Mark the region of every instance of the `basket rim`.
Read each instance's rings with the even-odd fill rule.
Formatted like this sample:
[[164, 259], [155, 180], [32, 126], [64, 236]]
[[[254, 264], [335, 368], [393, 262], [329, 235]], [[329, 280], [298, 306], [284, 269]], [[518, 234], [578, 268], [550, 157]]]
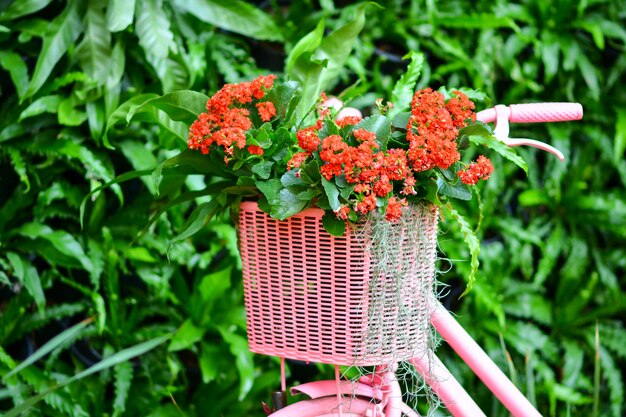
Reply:
[[[325, 211], [320, 208], [316, 207], [309, 207], [291, 216], [286, 220], [293, 218], [310, 217], [314, 217], [319, 218], [324, 217]], [[242, 201], [240, 205], [241, 210], [246, 211], [261, 211], [258, 206], [258, 202], [254, 201]]]

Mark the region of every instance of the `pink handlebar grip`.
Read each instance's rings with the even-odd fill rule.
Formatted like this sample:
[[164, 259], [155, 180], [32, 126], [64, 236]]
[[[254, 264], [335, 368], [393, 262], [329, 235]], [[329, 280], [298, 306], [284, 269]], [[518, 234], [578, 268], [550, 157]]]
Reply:
[[[563, 102], [557, 102], [553, 103], [539, 103], [519, 104], [511, 105], [505, 108], [508, 112], [508, 121], [515, 123], [552, 122], [580, 120], [583, 115], [583, 108], [579, 103]], [[490, 123], [496, 121], [496, 112], [495, 108], [490, 108], [476, 113], [476, 119], [485, 123]]]
[[578, 103], [566, 103], [541, 103], [519, 104], [509, 106], [510, 112], [509, 120], [513, 123], [553, 122], [569, 121], [580, 120], [583, 115], [583, 111], [582, 106]]

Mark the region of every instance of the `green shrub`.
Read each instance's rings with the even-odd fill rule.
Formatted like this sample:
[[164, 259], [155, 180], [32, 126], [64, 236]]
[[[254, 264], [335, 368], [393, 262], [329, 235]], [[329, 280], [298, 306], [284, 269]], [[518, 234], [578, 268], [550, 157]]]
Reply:
[[[130, 123], [125, 118], [132, 106], [156, 96], [185, 88], [209, 95], [225, 82], [240, 82], [268, 72], [282, 73], [287, 53], [324, 18], [328, 32], [350, 21], [357, 6], [330, 1], [294, 2], [287, 8], [277, 1], [252, 4], [241, 1], [159, 1], [17, 0], [0, 4], [0, 220], [0, 408], [12, 416], [38, 401], [28, 413], [35, 415], [243, 415], [260, 412], [259, 405], [278, 384], [277, 365], [272, 359], [250, 355], [246, 347], [235, 231], [228, 219], [217, 219], [192, 237], [168, 245], [203, 198], [189, 199], [164, 214], [159, 209], [188, 190], [200, 191], [206, 186], [204, 177], [167, 177], [157, 191], [148, 174], [158, 163], [185, 147], [187, 125], [153, 106], [137, 107]], [[451, 271], [440, 278], [451, 287], [443, 301], [545, 415], [622, 415], [626, 336], [623, 324], [626, 221], [626, 95], [620, 84], [626, 70], [623, 2], [530, 1], [517, 4], [506, 2], [471, 2], [389, 1], [366, 7], [366, 24], [350, 56], [328, 84], [329, 93], [340, 93], [355, 106], [367, 109], [379, 97], [390, 97], [394, 83], [408, 64], [406, 53], [423, 52], [424, 66], [418, 86], [467, 85], [482, 89], [494, 103], [579, 100], [586, 110], [583, 122], [513, 128], [514, 136], [543, 139], [565, 151], [567, 162], [562, 164], [534, 150], [521, 150], [529, 164], [529, 175], [495, 157], [496, 172], [482, 191], [481, 267], [473, 291], [459, 300], [469, 269], [469, 253], [453, 228], [445, 226], [440, 241], [443, 254], [455, 262]], [[444, 346], [440, 354], [490, 417], [508, 414]], [[464, 216], [478, 220], [478, 202], [463, 208]], [[11, 368], [35, 362], [6, 378]]]

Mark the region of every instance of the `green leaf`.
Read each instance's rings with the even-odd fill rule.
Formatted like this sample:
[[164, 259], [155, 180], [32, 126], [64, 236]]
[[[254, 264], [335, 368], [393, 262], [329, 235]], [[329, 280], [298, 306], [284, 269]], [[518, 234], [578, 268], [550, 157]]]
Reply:
[[282, 189], [282, 185], [280, 179], [275, 179], [270, 180], [266, 181], [257, 181], [256, 184], [257, 188], [263, 193], [269, 202], [273, 201], [277, 199], [281, 189]]
[[[87, 171], [86, 174], [89, 178], [98, 179], [109, 181], [113, 178], [113, 174], [103, 160], [101, 154], [92, 152], [88, 147], [78, 143], [78, 140], [57, 139], [44, 149], [47, 151], [62, 154], [69, 158], [75, 159], [81, 163]], [[123, 202], [123, 196], [119, 187], [114, 186], [113, 190], [117, 195], [121, 202]]]
[[[10, 286], [12, 285], [10, 280], [6, 273], [1, 271], [0, 272], [0, 284], [8, 286]], [[1, 357], [0, 359], [1, 361]]]
[[[157, 159], [146, 147], [145, 143], [133, 140], [127, 140], [120, 143], [120, 150], [131, 164], [134, 170], [152, 170], [157, 164]], [[150, 190], [151, 194], [156, 194], [155, 184], [149, 177], [142, 177], [143, 181]]]
[[300, 96], [296, 93], [300, 85], [295, 81], [286, 81], [288, 82], [276, 84], [265, 96], [265, 100], [272, 102], [274, 104], [276, 111], [278, 117], [288, 122], [295, 107], [300, 100]]
[[252, 172], [256, 174], [262, 179], [269, 179], [274, 162], [272, 161], [265, 161], [263, 162], [257, 163], [252, 166]]
[[38, 394], [28, 398], [17, 406], [7, 412], [3, 417], [17, 417], [35, 405], [49, 394], [65, 386], [91, 375], [113, 367], [120, 363], [127, 362], [136, 357], [146, 353], [167, 341], [171, 335], [165, 335], [138, 344], [118, 352], [108, 357], [88, 368]]
[[286, 59], [285, 68], [285, 72], [289, 78], [303, 79], [301, 69], [296, 67], [296, 64], [300, 58], [306, 55], [307, 53], [310, 54], [318, 48], [321, 43], [324, 33], [325, 24], [322, 18], [317, 24], [315, 29], [300, 39], [290, 51]]
[[553, 36], [551, 32], [544, 34], [542, 41], [540, 44], [542, 61], [544, 65], [546, 81], [550, 82], [557, 73], [559, 69], [560, 46], [557, 39]]
[[604, 50], [605, 46], [605, 40], [603, 31], [600, 26], [591, 20], [584, 21], [574, 22], [574, 26], [582, 29], [586, 31], [591, 34], [594, 42], [599, 50]]
[[331, 212], [326, 212], [322, 218], [323, 227], [328, 233], [334, 236], [342, 236], [345, 232], [346, 222], [342, 220], [337, 218], [335, 214]]
[[613, 162], [616, 164], [620, 163], [623, 160], [626, 149], [626, 108], [622, 107], [616, 109], [617, 115], [615, 125], [615, 135], [613, 143]]
[[471, 143], [478, 146], [485, 146], [493, 150], [506, 159], [512, 162], [524, 170], [527, 175], [528, 173], [528, 167], [524, 159], [517, 154], [514, 149], [506, 145], [492, 136], [486, 136], [470, 134], [468, 137]]
[[0, 131], [0, 142], [8, 141], [23, 135], [27, 132], [22, 124], [15, 123], [5, 127], [5, 128]]
[[232, 267], [228, 267], [204, 276], [202, 278], [198, 287], [198, 289], [204, 303], [206, 303], [221, 298], [231, 286], [231, 282], [230, 279], [232, 271]]
[[27, 260], [12, 252], [8, 252], [7, 257], [14, 271], [14, 275], [24, 286], [35, 302], [40, 312], [43, 312], [45, 308], [46, 300], [37, 269], [29, 262]]
[[106, 26], [106, 20], [103, 8], [101, 2], [91, 1], [88, 4], [87, 12], [84, 19], [85, 29], [82, 41], [78, 46], [76, 50], [77, 57], [84, 72], [100, 86], [104, 85], [107, 81], [109, 75], [111, 64], [111, 35]]
[[136, 357], [144, 354], [152, 350], [165, 342], [172, 337], [168, 334], [163, 336], [157, 337], [138, 344], [122, 350], [108, 357], [79, 373], [64, 381], [63, 385], [66, 385], [84, 378], [88, 376], [117, 365], [118, 364], [127, 362]]
[[69, 97], [61, 101], [58, 107], [58, 120], [59, 124], [67, 126], [79, 126], [83, 124], [87, 119], [88, 115], [84, 111], [76, 109], [75, 105], [76, 103], [74, 97]]
[[0, 346], [0, 363], [4, 364], [5, 365], [10, 369], [14, 369], [16, 365], [15, 362], [11, 356]]
[[297, 175], [295, 170], [290, 170], [281, 176], [281, 184], [286, 188], [290, 189], [294, 191], [300, 191], [306, 186], [304, 182], [301, 177]]
[[322, 177], [321, 178], [322, 184], [329, 203], [333, 211], [338, 211], [341, 205], [339, 199], [340, 194], [338, 189], [336, 185]]
[[24, 119], [42, 114], [43, 113], [57, 113], [60, 104], [63, 99], [60, 95], [51, 95], [38, 98], [25, 109], [21, 113], [18, 120], [20, 122]]
[[121, 81], [123, 77], [126, 63], [125, 54], [122, 42], [118, 41], [112, 49], [110, 60], [111, 63], [109, 77], [108, 75], [106, 86], [107, 88], [104, 92], [104, 97], [106, 112], [109, 116], [118, 105], [121, 86]]
[[124, 362], [117, 364], [114, 368], [114, 379], [115, 395], [113, 403], [113, 417], [117, 417], [122, 415], [126, 409], [126, 404], [128, 399], [134, 373], [133, 366], [130, 362]]
[[176, 7], [186, 12], [191, 14], [202, 21], [223, 29], [249, 37], [260, 40], [279, 41], [283, 41], [282, 30], [276, 24], [272, 17], [257, 7], [241, 0], [231, 0], [227, 2], [216, 0], [176, 0]]
[[105, 123], [105, 111], [104, 104], [100, 101], [95, 101], [86, 103], [85, 108], [86, 110], [89, 128], [93, 139], [99, 141], [103, 131]]
[[38, 57], [33, 75], [24, 97], [30, 97], [37, 93], [46, 81], [57, 63], [65, 54], [70, 46], [72, 46], [83, 30], [83, 25], [77, 0], [70, 0], [61, 14], [50, 23], [48, 30], [43, 38], [43, 45]]
[[8, 148], [8, 154], [12, 164], [16, 172], [20, 178], [20, 182], [24, 184], [25, 188], [23, 192], [28, 193], [31, 187], [30, 182], [28, 175], [26, 162], [24, 160], [20, 151], [16, 148], [10, 147], [12, 148]]
[[108, 30], [112, 32], [117, 32], [125, 30], [133, 21], [136, 1], [134, 0], [110, 0], [107, 7], [106, 22]]
[[317, 184], [321, 179], [320, 169], [317, 160], [313, 159], [301, 167], [301, 177], [305, 183], [312, 184]]
[[223, 339], [229, 346], [231, 352], [235, 358], [236, 365], [240, 378], [240, 384], [239, 401], [243, 400], [252, 388], [254, 381], [254, 368], [253, 355], [249, 350], [247, 340], [243, 337], [233, 332], [229, 329], [220, 326], [218, 329]]
[[392, 119], [392, 126], [397, 129], [401, 129], [406, 130], [407, 125], [411, 114], [410, 112], [402, 112], [398, 114]]
[[173, 352], [189, 348], [202, 339], [205, 332], [205, 330], [194, 325], [191, 319], [187, 319], [180, 327], [172, 338], [169, 345], [168, 351]]
[[596, 68], [594, 66], [585, 54], [579, 54], [576, 60], [578, 67], [589, 89], [592, 96], [595, 100], [599, 100], [600, 94], [600, 89], [598, 76]]
[[170, 29], [170, 21], [164, 11], [162, 0], [137, 0], [135, 12], [136, 14], [135, 28], [140, 44], [146, 52], [148, 54], [158, 58], [165, 58], [169, 55], [170, 49], [175, 49], [175, 44], [173, 40], [174, 36]]
[[286, 66], [286, 72], [289, 78], [297, 80], [302, 87], [302, 99], [298, 107], [297, 116], [298, 120], [302, 120], [317, 100], [322, 90], [329, 88], [339, 79], [339, 75], [348, 59], [365, 22], [365, 8], [372, 3], [367, 3], [354, 8], [354, 15], [353, 19], [327, 36], [322, 38], [324, 27], [323, 21], [319, 22], [315, 30], [301, 39], [287, 57]]
[[187, 149], [179, 154], [159, 164], [152, 174], [152, 178], [158, 191], [161, 182], [165, 174], [170, 175], [187, 175], [200, 174], [205, 175], [210, 174], [220, 176], [223, 172], [221, 167], [216, 164], [214, 154], [204, 155], [199, 151]]
[[424, 61], [424, 54], [412, 51], [403, 57], [403, 60], [410, 59], [409, 65], [405, 71], [395, 84], [392, 92], [391, 101], [394, 105], [394, 108], [390, 110], [388, 118], [392, 119], [401, 112], [410, 108], [411, 101], [415, 91], [417, 80], [421, 73]]
[[21, 56], [14, 52], [10, 51], [0, 51], [0, 66], [9, 72], [19, 98], [21, 99], [24, 95], [28, 87], [29, 81], [27, 67]]
[[204, 94], [189, 90], [186, 90], [169, 93], [159, 97], [145, 97], [144, 102], [139, 102], [130, 107], [126, 116], [126, 121], [129, 123], [137, 113], [154, 111], [150, 107], [163, 111], [172, 121], [181, 121], [190, 124], [202, 113], [206, 111], [206, 103], [210, 98]]
[[545, 281], [552, 272], [565, 246], [566, 241], [563, 229], [561, 225], [558, 222], [555, 228], [542, 245], [542, 255], [534, 279], [534, 284], [538, 287], [542, 287]]
[[27, 15], [32, 14], [44, 8], [53, 1], [51, 0], [14, 0], [0, 15], [0, 21], [4, 21], [13, 20]]
[[144, 107], [139, 111], [133, 107], [140, 105], [148, 99], [156, 96], [149, 94], [136, 96], [124, 103], [109, 117], [103, 138], [103, 144], [110, 146], [107, 133], [110, 128], [121, 121], [125, 121], [130, 111], [133, 111], [133, 120], [147, 122], [153, 124], [157, 124], [181, 140], [186, 142], [188, 135], [188, 125], [182, 122], [172, 120], [166, 113], [155, 106], [149, 105]]
[[609, 352], [602, 346], [600, 346], [599, 353], [599, 357], [603, 376], [603, 380], [606, 380], [610, 393], [610, 399], [609, 403], [611, 411], [612, 417], [618, 417], [622, 415], [625, 389], [624, 391], [624, 385], [623, 374], [620, 366], [615, 361]]
[[13, 375], [17, 374], [27, 367], [31, 365], [48, 354], [61, 345], [67, 340], [74, 340], [85, 328], [89, 324], [94, 320], [91, 319], [86, 319], [65, 330], [51, 339], [47, 342], [20, 364], [5, 375], [2, 379], [5, 381]]
[[80, 223], [82, 229], [84, 226], [84, 217], [86, 205], [89, 200], [97, 193], [107, 188], [116, 186], [120, 183], [144, 176], [153, 173], [153, 170], [147, 170], [143, 171], [135, 171], [127, 172], [118, 176], [104, 184], [94, 189], [87, 194], [83, 199], [80, 206], [79, 213]]
[[221, 347], [215, 345], [203, 344], [201, 348], [199, 359], [200, 368], [202, 376], [203, 383], [207, 384], [216, 379], [219, 374], [219, 369], [218, 362], [214, 359], [218, 357], [223, 357], [223, 353], [220, 348]]
[[163, 58], [150, 54], [146, 54], [146, 58], [156, 72], [161, 83], [163, 92], [167, 93], [189, 88], [190, 84], [190, 78], [188, 66], [184, 61], [185, 58], [179, 53], [172, 53], [167, 57]]
[[437, 183], [438, 191], [439, 195], [443, 196], [447, 196], [451, 198], [468, 201], [472, 199], [472, 192], [470, 187], [459, 180], [453, 182], [449, 182], [441, 178], [437, 178]]
[[[248, 136], [248, 145], [254, 145], [259, 146], [265, 150], [269, 148], [272, 144], [272, 139], [271, 141], [270, 135], [266, 129], [262, 128], [255, 133], [257, 134], [252, 133], [252, 137]], [[264, 123], [263, 127], [269, 126], [271, 130], [271, 125], [268, 123]]]
[[475, 281], [475, 277], [479, 266], [478, 256], [480, 252], [480, 243], [475, 233], [463, 216], [448, 203], [444, 207], [454, 219], [457, 223], [463, 236], [463, 240], [467, 245], [469, 249], [471, 257], [471, 263], [470, 261], [471, 268], [466, 289], [461, 295], [461, 298], [468, 293], [472, 288]]
[[305, 207], [307, 203], [297, 198], [297, 193], [289, 189], [284, 188], [280, 190], [277, 200], [270, 201], [271, 209], [270, 216], [279, 220], [283, 220], [302, 211]]
[[181, 232], [169, 242], [169, 248], [175, 243], [190, 237], [206, 226], [207, 224], [217, 212], [221, 206], [217, 199], [214, 199], [209, 202], [200, 204], [192, 213], [189, 218], [184, 224]]
[[374, 3], [364, 3], [355, 8], [353, 19], [343, 26], [334, 31], [322, 40], [320, 47], [315, 50], [312, 56], [313, 60], [323, 61], [327, 59], [328, 63], [327, 70], [324, 75], [323, 86], [330, 80], [335, 81], [340, 71], [348, 59], [360, 33], [365, 23], [365, 10], [368, 5], [377, 5]]
[[77, 260], [82, 265], [85, 270], [89, 271], [93, 269], [93, 265], [90, 258], [86, 256], [85, 252], [80, 244], [72, 235], [67, 232], [59, 230], [54, 230], [46, 225], [38, 223], [27, 223], [15, 230], [17, 233], [31, 239], [43, 239], [49, 242], [60, 252], [65, 255]]
[[327, 60], [322, 61], [312, 60], [309, 54], [299, 58], [293, 72], [301, 86], [301, 98], [295, 109], [295, 115], [297, 123], [302, 123], [307, 115], [312, 110], [324, 87], [324, 81], [323, 74], [326, 72]]
[[438, 13], [433, 20], [433, 24], [437, 26], [464, 29], [478, 29], [483, 30], [501, 28], [518, 28], [514, 20], [509, 17], [488, 13], [470, 13], [456, 14]]
[[297, 196], [298, 199], [307, 202], [314, 201], [315, 198], [321, 194], [320, 190], [316, 188], [312, 188], [298, 193]]
[[160, 97], [154, 93], [147, 93], [145, 94], [141, 94], [133, 97], [122, 104], [108, 117], [103, 137], [103, 142], [106, 147], [110, 149], [115, 149], [109, 144], [108, 137], [108, 131], [117, 124], [123, 123], [127, 124], [127, 116], [130, 109], [143, 103], [150, 99]]

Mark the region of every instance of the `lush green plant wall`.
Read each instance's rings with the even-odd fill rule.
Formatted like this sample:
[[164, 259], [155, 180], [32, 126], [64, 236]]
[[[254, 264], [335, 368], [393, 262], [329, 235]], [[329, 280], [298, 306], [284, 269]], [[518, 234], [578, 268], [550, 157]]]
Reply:
[[[228, 416], [263, 415], [260, 406], [278, 386], [278, 362], [247, 352], [239, 263], [234, 230], [228, 218], [215, 220], [193, 236], [169, 245], [199, 202], [208, 179], [200, 176], [169, 176], [157, 189], [149, 174], [157, 164], [185, 147], [187, 114], [173, 119], [155, 106], [132, 107], [154, 97], [186, 88], [210, 95], [225, 82], [240, 82], [268, 72], [283, 74], [287, 53], [324, 18], [326, 34], [354, 19], [357, 3], [328, 0], [316, 2], [180, 0], [0, 0], [0, 359], [0, 411], [9, 416]], [[387, 1], [365, 7], [365, 23], [348, 59], [327, 87], [329, 93], [340, 93], [367, 112], [377, 97], [389, 97], [394, 84], [406, 69], [408, 52], [423, 52], [425, 59], [418, 86], [467, 86], [484, 91], [491, 100], [484, 104], [549, 101], [580, 101], [585, 109], [584, 121], [550, 126], [518, 126], [513, 135], [549, 141], [567, 154], [564, 164], [535, 150], [520, 150], [529, 163], [529, 176], [495, 156], [496, 173], [484, 187], [481, 200], [460, 208], [478, 227], [480, 206], [481, 267], [473, 291], [459, 300], [469, 268], [469, 255], [454, 227], [442, 224], [441, 253], [453, 263], [442, 262], [445, 303], [545, 416], [622, 416], [624, 411], [626, 228], [626, 91], [626, 3], [622, 0], [590, 1]], [[439, 352], [490, 417], [509, 415], [444, 346]], [[186, 199], [163, 215], [162, 211], [183, 192], [196, 190], [200, 198]], [[291, 382], [319, 369], [293, 366]]]

